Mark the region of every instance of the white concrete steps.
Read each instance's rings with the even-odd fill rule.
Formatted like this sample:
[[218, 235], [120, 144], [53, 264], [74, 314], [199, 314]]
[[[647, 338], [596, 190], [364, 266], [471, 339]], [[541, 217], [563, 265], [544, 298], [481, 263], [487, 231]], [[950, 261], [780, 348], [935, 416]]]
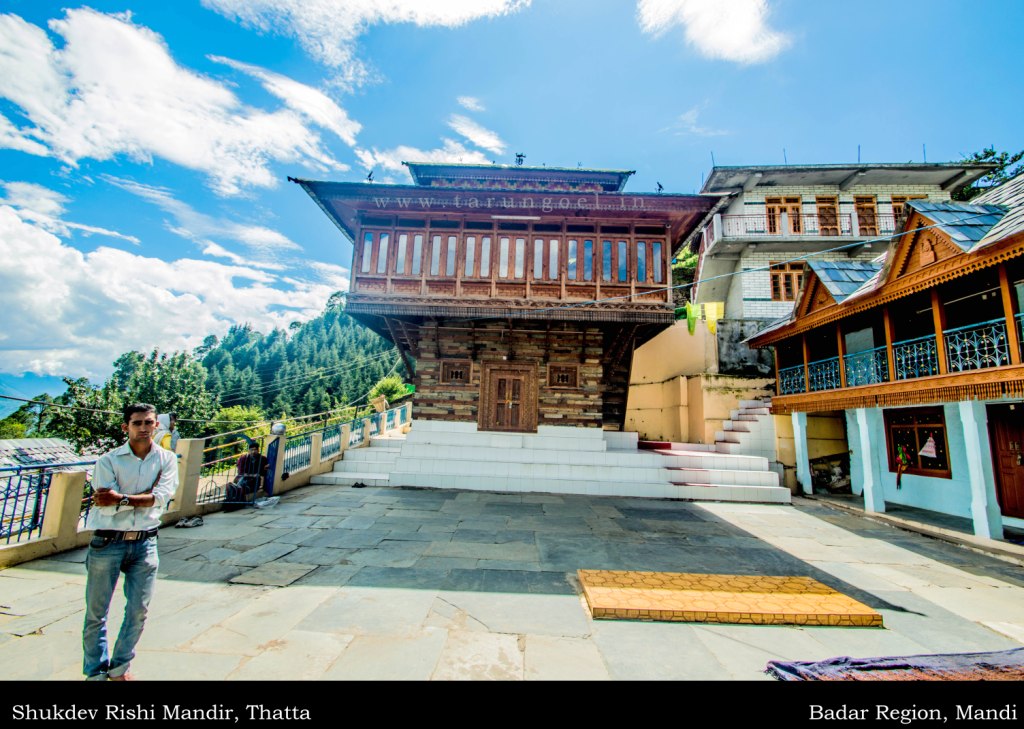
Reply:
[[733, 471], [714, 469], [674, 468], [670, 470], [670, 480], [674, 483], [680, 483], [751, 486], [778, 487], [779, 483], [777, 474], [771, 471]]
[[369, 486], [388, 486], [390, 482], [390, 472], [401, 453], [401, 448], [405, 439], [401, 436], [383, 437], [373, 436], [367, 446], [346, 450], [342, 458], [336, 461], [331, 472], [311, 477], [312, 484], [351, 485], [359, 483]]
[[787, 504], [791, 503], [791, 495], [788, 489], [777, 487], [762, 487], [745, 485], [727, 484], [673, 483], [678, 488], [679, 498], [688, 499], [698, 501], [705, 500]]
[[318, 475], [311, 478], [310, 482], [314, 484], [341, 485], [346, 485], [350, 486], [361, 483], [367, 486], [385, 487], [390, 485], [390, 473], [367, 473], [355, 471], [349, 471], [341, 472], [333, 471], [328, 473]]

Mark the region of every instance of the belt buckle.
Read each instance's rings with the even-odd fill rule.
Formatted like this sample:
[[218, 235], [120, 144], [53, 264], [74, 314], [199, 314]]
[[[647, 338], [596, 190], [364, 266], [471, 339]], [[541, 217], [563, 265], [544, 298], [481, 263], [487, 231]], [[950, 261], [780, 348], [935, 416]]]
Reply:
[[136, 541], [140, 540], [145, 532], [137, 531], [131, 532], [124, 532], [122, 537], [123, 541]]

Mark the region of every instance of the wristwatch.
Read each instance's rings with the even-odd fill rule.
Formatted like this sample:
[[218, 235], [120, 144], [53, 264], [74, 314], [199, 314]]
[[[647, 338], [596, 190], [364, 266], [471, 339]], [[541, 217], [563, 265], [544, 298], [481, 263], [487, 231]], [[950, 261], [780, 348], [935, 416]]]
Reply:
[[124, 495], [120, 500], [118, 503], [119, 506], [126, 506], [130, 505], [130, 503], [128, 495]]

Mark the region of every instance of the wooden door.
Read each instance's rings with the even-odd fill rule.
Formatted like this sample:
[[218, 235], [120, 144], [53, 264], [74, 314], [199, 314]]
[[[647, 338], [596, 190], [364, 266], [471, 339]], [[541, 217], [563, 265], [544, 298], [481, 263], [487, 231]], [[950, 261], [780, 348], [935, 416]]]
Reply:
[[840, 232], [838, 202], [836, 198], [832, 197], [817, 197], [816, 201], [818, 220], [818, 234], [822, 236], [838, 236]]
[[779, 234], [783, 232], [781, 228], [781, 213], [786, 213], [788, 220], [788, 233], [797, 234], [802, 233], [801, 204], [801, 197], [768, 197], [766, 201], [768, 232], [772, 234]]
[[536, 376], [536, 367], [521, 366], [495, 365], [485, 367], [482, 380], [480, 429], [515, 432], [536, 432], [537, 423]]
[[990, 437], [998, 500], [1003, 515], [1018, 518], [1024, 518], [1024, 404], [1017, 404], [1012, 411], [1009, 406], [988, 406], [988, 412]]
[[854, 196], [854, 204], [858, 220], [860, 236], [877, 236], [879, 232], [878, 226], [876, 202], [874, 196]]

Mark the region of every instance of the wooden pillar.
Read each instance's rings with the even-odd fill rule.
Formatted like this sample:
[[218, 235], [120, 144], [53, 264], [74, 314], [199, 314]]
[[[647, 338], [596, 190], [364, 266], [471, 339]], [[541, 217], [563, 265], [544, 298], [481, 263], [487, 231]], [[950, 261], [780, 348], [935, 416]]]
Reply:
[[931, 299], [935, 332], [939, 374], [943, 375], [948, 373], [948, 366], [947, 355], [944, 338], [945, 320], [944, 310], [939, 295], [937, 288], [931, 288]]
[[806, 334], [801, 334], [802, 346], [802, 350], [804, 367], [805, 383], [804, 393], [810, 392], [809, 383], [809, 352], [807, 342]]
[[775, 377], [776, 395], [781, 395], [781, 384], [779, 376], [779, 366], [778, 345], [772, 348], [773, 353]]
[[841, 388], [845, 389], [847, 386], [847, 379], [845, 361], [845, 344], [841, 324], [837, 322], [836, 327], [837, 345], [840, 379]]
[[888, 373], [888, 382], [896, 382], [896, 377], [893, 348], [894, 332], [891, 318], [888, 306], [882, 306], [886, 346]]
[[1013, 299], [1005, 263], [998, 266], [1001, 293], [1007, 329], [1007, 340], [1011, 364], [1018, 365], [1022, 363], [1020, 342], [1013, 307]]

